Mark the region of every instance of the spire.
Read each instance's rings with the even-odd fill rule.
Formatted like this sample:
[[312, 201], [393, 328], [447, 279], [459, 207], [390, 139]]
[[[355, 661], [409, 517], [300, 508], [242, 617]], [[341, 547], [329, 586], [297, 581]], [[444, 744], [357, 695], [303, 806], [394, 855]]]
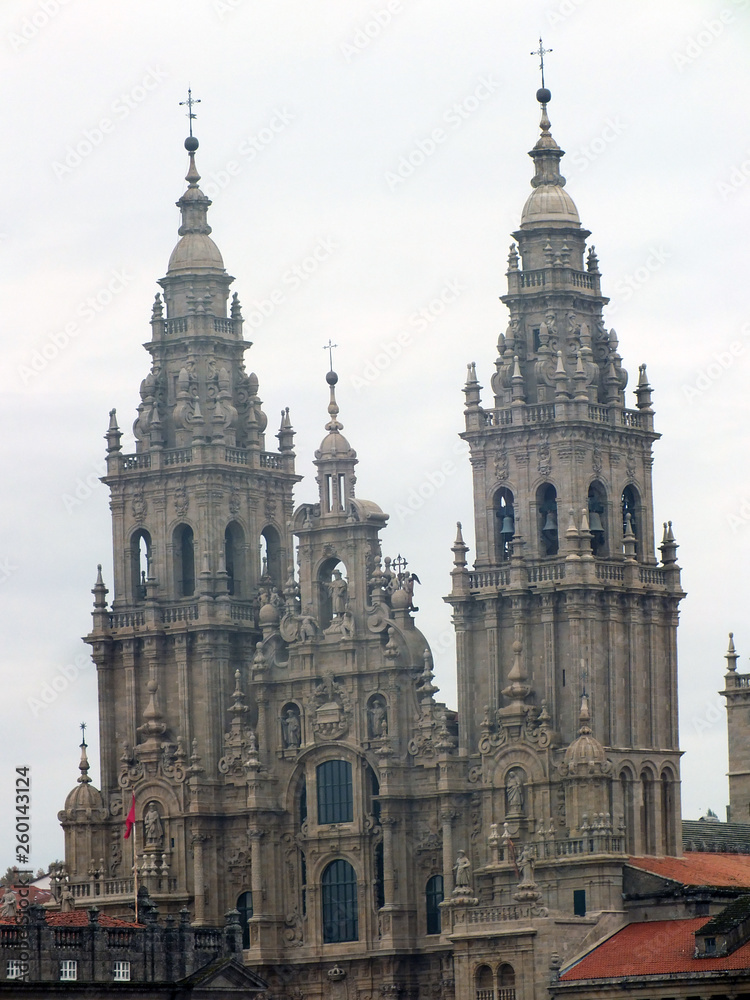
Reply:
[[87, 755], [87, 745], [85, 739], [85, 734], [86, 724], [81, 722], [80, 726], [82, 734], [82, 741], [80, 745], [81, 753], [81, 757], [79, 765], [80, 775], [77, 780], [79, 784], [88, 784], [92, 780], [88, 773], [90, 767]]
[[354, 485], [356, 481], [354, 467], [357, 463], [356, 452], [341, 432], [343, 425], [338, 419], [339, 411], [335, 389], [338, 379], [337, 373], [331, 368], [326, 374], [330, 395], [327, 411], [330, 418], [325, 425], [327, 433], [315, 455], [315, 464], [319, 470], [317, 480], [319, 487], [321, 516], [340, 516], [349, 514], [349, 501], [354, 495]]
[[732, 673], [736, 672], [736, 663], [739, 656], [736, 651], [733, 639], [733, 632], [729, 632], [729, 641], [728, 650], [724, 657], [727, 659], [727, 671]]
[[580, 218], [576, 207], [572, 199], [563, 189], [567, 181], [560, 171], [560, 161], [564, 153], [555, 140], [550, 131], [551, 125], [546, 107], [551, 99], [551, 92], [543, 86], [537, 92], [536, 96], [541, 106], [540, 127], [540, 135], [534, 147], [529, 153], [534, 162], [535, 173], [531, 180], [531, 186], [535, 189], [529, 197], [522, 212], [521, 227], [537, 224], [548, 226], [552, 221], [580, 227]]

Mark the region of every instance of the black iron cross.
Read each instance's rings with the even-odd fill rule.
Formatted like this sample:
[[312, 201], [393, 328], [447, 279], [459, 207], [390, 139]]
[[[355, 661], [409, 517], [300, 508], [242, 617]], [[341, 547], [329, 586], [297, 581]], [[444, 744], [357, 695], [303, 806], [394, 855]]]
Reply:
[[531, 52], [530, 54], [540, 56], [540, 65], [542, 88], [545, 88], [544, 73], [544, 55], [554, 51], [551, 49], [545, 49], [543, 46], [542, 39], [540, 36], [539, 41], [539, 48]]
[[201, 99], [193, 99], [190, 86], [188, 89], [188, 97], [186, 101], [179, 102], [181, 106], [188, 106], [188, 112], [187, 116], [189, 119], [189, 133], [192, 138], [192, 121], [196, 118], [196, 114], [192, 111], [194, 104], [201, 103]]
[[85, 744], [85, 733], [86, 727], [87, 727], [85, 722], [81, 722], [83, 723], [80, 723], [80, 727], [82, 734], [82, 744], [86, 745]]

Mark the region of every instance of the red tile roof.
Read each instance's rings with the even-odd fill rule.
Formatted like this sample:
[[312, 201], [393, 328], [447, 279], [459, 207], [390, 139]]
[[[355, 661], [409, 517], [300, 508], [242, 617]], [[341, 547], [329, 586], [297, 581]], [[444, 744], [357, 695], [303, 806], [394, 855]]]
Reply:
[[[89, 925], [89, 911], [84, 909], [78, 909], [67, 912], [51, 912], [46, 915], [47, 924], [51, 926], [68, 926], [72, 927], [85, 926]], [[136, 925], [132, 922], [113, 917], [103, 913], [99, 913], [98, 922], [102, 927], [123, 927], [132, 928]]]
[[694, 959], [695, 940], [694, 932], [709, 921], [705, 916], [683, 920], [657, 921], [630, 924], [601, 944], [559, 977], [564, 982], [597, 979], [607, 979], [631, 976], [656, 976], [669, 974], [744, 969], [750, 968], [750, 941], [726, 957]]
[[681, 858], [667, 857], [633, 857], [627, 862], [632, 866], [665, 878], [674, 880], [684, 885], [738, 888], [750, 888], [750, 856], [734, 854], [716, 854], [697, 852], [686, 852]]

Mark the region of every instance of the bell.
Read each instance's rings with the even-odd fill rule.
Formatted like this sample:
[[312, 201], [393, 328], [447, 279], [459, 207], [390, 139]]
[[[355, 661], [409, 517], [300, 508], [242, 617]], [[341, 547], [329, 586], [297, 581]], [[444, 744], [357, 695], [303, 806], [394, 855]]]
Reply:
[[503, 518], [500, 534], [504, 536], [514, 536], [514, 525], [513, 518], [506, 514]]
[[554, 510], [550, 510], [547, 514], [545, 522], [542, 530], [545, 532], [555, 533], [558, 529], [556, 513]]
[[589, 519], [591, 533], [604, 533], [604, 527], [600, 515], [597, 511], [591, 511]]

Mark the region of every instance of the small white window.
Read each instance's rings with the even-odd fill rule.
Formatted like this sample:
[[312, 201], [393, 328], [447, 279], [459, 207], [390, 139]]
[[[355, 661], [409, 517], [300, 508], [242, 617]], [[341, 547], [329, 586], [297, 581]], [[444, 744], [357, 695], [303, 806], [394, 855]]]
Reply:
[[28, 963], [22, 961], [17, 959], [12, 959], [7, 961], [6, 974], [6, 979], [23, 979], [28, 970]]
[[116, 961], [114, 964], [114, 981], [130, 981], [131, 977], [131, 969], [129, 961]]
[[60, 981], [77, 981], [77, 961], [73, 960], [61, 960], [60, 975]]

